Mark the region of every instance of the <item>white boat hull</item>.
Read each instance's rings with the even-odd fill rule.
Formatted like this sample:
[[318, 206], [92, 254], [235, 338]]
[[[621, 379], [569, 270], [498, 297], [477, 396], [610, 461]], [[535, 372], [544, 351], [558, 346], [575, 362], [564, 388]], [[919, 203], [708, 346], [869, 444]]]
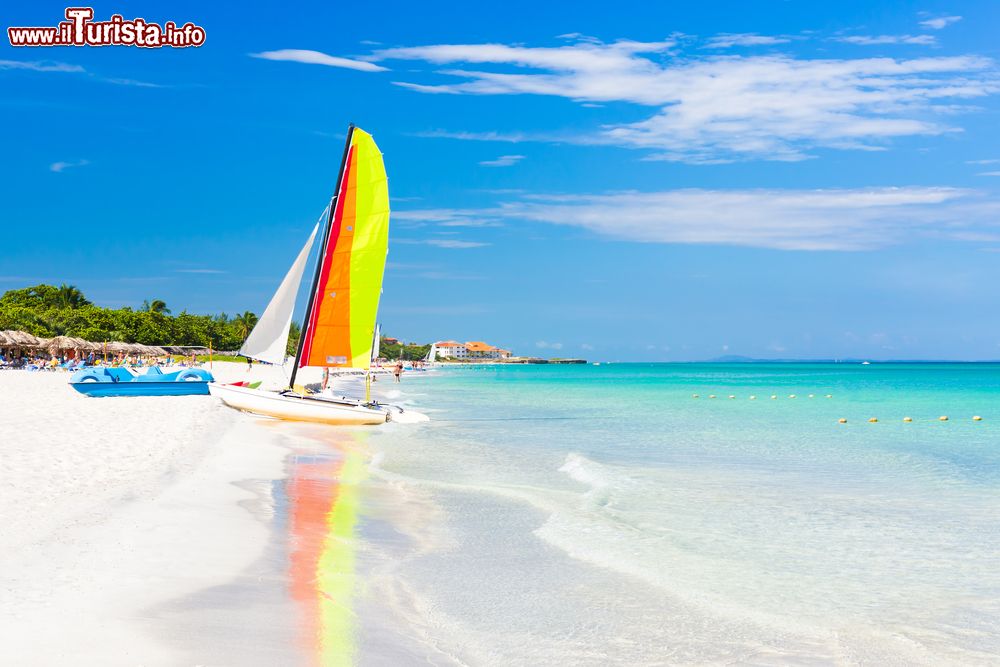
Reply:
[[277, 392], [216, 383], [209, 383], [209, 393], [213, 396], [218, 397], [227, 405], [236, 409], [256, 414], [285, 420], [315, 422], [340, 425], [372, 425], [383, 424], [391, 419], [391, 410], [385, 406], [374, 406], [345, 401], [294, 394], [283, 394]]

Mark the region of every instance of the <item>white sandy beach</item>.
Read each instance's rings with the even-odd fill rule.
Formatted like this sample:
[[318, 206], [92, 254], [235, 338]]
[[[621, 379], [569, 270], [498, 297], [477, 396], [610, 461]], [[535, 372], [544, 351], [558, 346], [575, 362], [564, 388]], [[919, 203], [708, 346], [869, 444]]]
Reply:
[[[170, 608], [171, 601], [245, 577], [273, 578], [273, 564], [267, 563], [268, 527], [257, 518], [272, 512], [271, 480], [282, 478], [287, 449], [282, 433], [207, 396], [96, 399], [83, 396], [67, 386], [68, 373], [0, 372], [0, 459], [4, 464], [0, 492], [0, 662], [7, 664], [48, 664], [153, 665], [201, 664], [207, 656], [225, 661], [217, 664], [286, 664], [290, 642], [283, 636], [280, 619], [290, 616], [268, 612], [268, 623], [250, 624], [243, 631], [255, 639], [251, 645], [230, 629], [197, 629], [200, 610], [188, 610], [187, 619]], [[243, 364], [215, 363], [213, 371], [220, 380], [243, 379], [248, 374]], [[284, 380], [280, 368], [255, 366], [250, 377], [277, 384]], [[185, 642], [197, 645], [198, 631], [214, 632], [212, 646], [185, 653]], [[259, 628], [276, 626], [273, 643]]]

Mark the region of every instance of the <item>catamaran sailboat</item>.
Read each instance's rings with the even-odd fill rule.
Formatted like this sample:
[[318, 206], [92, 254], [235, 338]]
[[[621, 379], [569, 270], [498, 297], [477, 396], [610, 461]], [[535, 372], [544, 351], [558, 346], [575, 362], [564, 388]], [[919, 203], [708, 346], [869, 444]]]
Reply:
[[[376, 320], [388, 247], [389, 209], [387, 178], [381, 154], [372, 137], [352, 124], [349, 128], [335, 193], [325, 214], [325, 221], [307, 307], [287, 390], [275, 391], [212, 382], [208, 391], [233, 408], [281, 419], [339, 424], [380, 424], [393, 419], [403, 421], [423, 420], [427, 417], [371, 401], [369, 369], [377, 346]], [[296, 297], [319, 227], [318, 222], [260, 319], [239, 351], [241, 355], [278, 365], [283, 364]], [[303, 367], [347, 368], [363, 370], [366, 380], [364, 400], [339, 397], [326, 392], [310, 393], [295, 384], [296, 374]]]

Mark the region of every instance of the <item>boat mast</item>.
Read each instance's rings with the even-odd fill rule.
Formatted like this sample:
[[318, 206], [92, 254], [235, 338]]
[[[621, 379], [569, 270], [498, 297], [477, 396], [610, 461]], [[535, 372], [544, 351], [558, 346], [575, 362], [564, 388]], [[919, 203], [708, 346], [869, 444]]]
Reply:
[[328, 218], [322, 238], [322, 245], [317, 260], [315, 272], [302, 324], [292, 371], [289, 384], [289, 389], [294, 389], [295, 380], [307, 333], [309, 323], [315, 300], [317, 289], [329, 244], [329, 237], [335, 215], [336, 205], [342, 185], [346, 163], [355, 126], [350, 122], [348, 129], [343, 153], [335, 189], [329, 208]]

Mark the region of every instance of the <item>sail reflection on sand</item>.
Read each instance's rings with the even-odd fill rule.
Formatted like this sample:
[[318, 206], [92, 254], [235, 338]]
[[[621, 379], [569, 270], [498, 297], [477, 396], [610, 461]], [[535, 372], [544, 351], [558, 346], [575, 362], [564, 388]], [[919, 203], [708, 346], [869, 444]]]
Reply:
[[326, 449], [294, 454], [291, 460], [288, 487], [290, 546], [289, 575], [292, 598], [301, 610], [303, 619], [302, 634], [303, 649], [312, 657], [311, 665], [351, 665], [355, 650], [355, 615], [351, 607], [355, 584], [355, 526], [357, 521], [358, 487], [368, 475], [363, 445], [364, 435], [359, 433], [337, 433], [335, 441]]

